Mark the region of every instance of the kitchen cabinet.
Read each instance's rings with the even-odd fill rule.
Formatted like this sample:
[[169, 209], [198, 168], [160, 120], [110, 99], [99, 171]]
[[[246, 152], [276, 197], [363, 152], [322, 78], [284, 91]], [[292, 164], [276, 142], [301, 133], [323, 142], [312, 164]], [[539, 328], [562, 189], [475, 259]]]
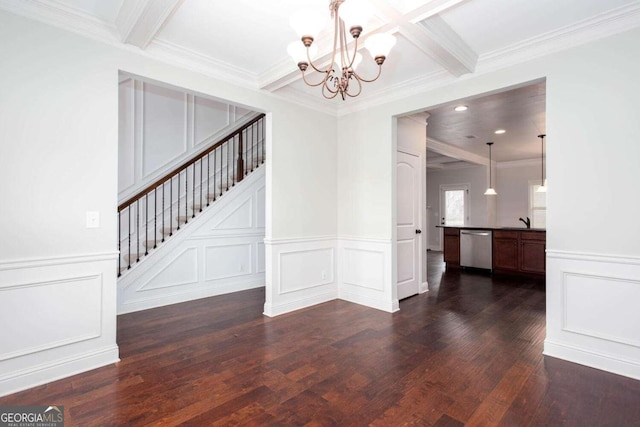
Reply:
[[522, 274], [545, 275], [545, 266], [546, 232], [542, 231], [528, 230], [495, 230], [493, 244], [493, 271], [516, 274]]
[[546, 269], [545, 265], [546, 261], [545, 251], [546, 247], [546, 233], [534, 232], [521, 232], [520, 241], [520, 270], [524, 272], [544, 274]]
[[459, 267], [460, 263], [460, 229], [456, 228], [443, 228], [444, 248], [444, 260], [447, 266]]
[[519, 267], [519, 231], [507, 231], [495, 230], [493, 233], [493, 269], [514, 272], [518, 271]]
[[[497, 273], [540, 276], [544, 276], [546, 269], [546, 231], [542, 230], [498, 228], [482, 227], [482, 230], [492, 229], [492, 270]], [[444, 261], [448, 267], [460, 268], [460, 248], [461, 244], [460, 229], [479, 230], [479, 227], [443, 227], [444, 249]]]

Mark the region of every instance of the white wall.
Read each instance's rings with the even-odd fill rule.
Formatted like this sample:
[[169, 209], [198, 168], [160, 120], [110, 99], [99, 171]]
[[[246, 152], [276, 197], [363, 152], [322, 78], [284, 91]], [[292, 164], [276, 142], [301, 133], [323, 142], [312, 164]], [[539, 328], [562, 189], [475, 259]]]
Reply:
[[541, 178], [540, 159], [524, 163], [520, 162], [514, 163], [498, 163], [496, 190], [498, 192], [497, 201], [497, 225], [505, 227], [524, 227], [523, 223], [519, 221], [520, 216], [524, 219], [530, 215], [529, 210], [529, 181], [535, 181], [540, 182]]
[[[0, 350], [0, 395], [115, 361], [118, 357], [116, 342], [116, 211], [117, 205], [118, 77], [120, 71], [158, 81], [268, 114], [266, 181], [266, 240], [305, 236], [336, 235], [336, 119], [263, 93], [227, 84], [201, 74], [149, 59], [131, 50], [110, 46], [4, 12], [0, 12], [0, 109], [0, 137], [2, 152], [0, 159], [2, 220], [0, 224], [0, 287], [3, 321], [13, 326], [1, 332], [0, 339], [22, 337], [9, 348]], [[276, 305], [280, 296], [275, 290], [280, 286], [267, 262], [267, 294]], [[100, 319], [93, 312], [71, 309], [76, 301], [86, 298], [99, 305]], [[100, 228], [85, 229], [85, 211], [99, 211], [101, 218]], [[50, 313], [28, 323], [21, 321], [26, 306], [31, 311]], [[45, 301], [49, 294], [61, 311], [47, 312], [51, 304]], [[322, 266], [309, 265], [308, 273], [320, 275]], [[52, 322], [59, 312], [64, 322]]]
[[206, 148], [256, 116], [255, 112], [221, 101], [187, 93], [176, 89], [122, 76], [119, 85], [118, 190], [119, 201], [122, 202]]
[[468, 197], [469, 207], [469, 218], [468, 225], [472, 225], [483, 226], [489, 224], [488, 215], [488, 198], [484, 194], [488, 183], [486, 166], [471, 166], [464, 168], [435, 170], [433, 169], [428, 170], [427, 181], [427, 205], [432, 208], [428, 210], [430, 219], [429, 228], [429, 237], [428, 244], [430, 249], [442, 250], [441, 233], [441, 229], [434, 228], [441, 223], [442, 211], [440, 204], [440, 185], [465, 184], [469, 185], [469, 193]]
[[[640, 93], [640, 57], [631, 53], [640, 50], [640, 30], [634, 30], [501, 70], [467, 77], [449, 86], [413, 95], [399, 101], [368, 108], [339, 118], [338, 174], [340, 185], [338, 211], [338, 229], [340, 234], [368, 238], [392, 239], [395, 176], [395, 163], [394, 116], [426, 109], [446, 102], [544, 78], [547, 85], [548, 184], [547, 261], [547, 336], [544, 353], [592, 366], [640, 378], [640, 330], [618, 327], [637, 320], [632, 316], [638, 299], [640, 258], [640, 224], [636, 217], [640, 207], [640, 197], [634, 197], [640, 174], [637, 167], [640, 151], [637, 136], [640, 132], [640, 109], [635, 94]], [[594, 312], [594, 303], [603, 292], [608, 296]], [[391, 275], [388, 287], [393, 288], [395, 278]]]

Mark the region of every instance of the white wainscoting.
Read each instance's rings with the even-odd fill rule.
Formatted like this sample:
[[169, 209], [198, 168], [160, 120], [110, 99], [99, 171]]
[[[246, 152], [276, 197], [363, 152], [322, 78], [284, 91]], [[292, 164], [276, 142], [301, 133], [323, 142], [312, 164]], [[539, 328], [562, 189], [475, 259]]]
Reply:
[[339, 298], [345, 300], [389, 312], [394, 312], [399, 310], [396, 288], [393, 283], [392, 248], [392, 241], [343, 237], [338, 240], [339, 278]]
[[52, 258], [4, 262], [0, 263], [0, 354], [0, 396], [8, 394], [119, 361], [116, 341], [116, 282], [117, 252]]
[[188, 223], [165, 242], [135, 265], [118, 280], [118, 313], [122, 314], [180, 302], [265, 286], [265, 259], [264, 252], [265, 168], [259, 168]]
[[547, 250], [547, 332], [544, 354], [634, 378], [640, 379], [640, 257], [622, 257]]
[[272, 270], [267, 272], [267, 284], [264, 314], [268, 316], [275, 316], [338, 298], [336, 275], [336, 236], [321, 236], [312, 238], [265, 240], [266, 255], [267, 259], [267, 266], [271, 266]]
[[[234, 105], [130, 78], [120, 80], [119, 86], [119, 145], [118, 149], [119, 163], [118, 194], [119, 200], [123, 201], [162, 176], [186, 160], [255, 117], [257, 113]], [[226, 168], [226, 163], [220, 167]]]

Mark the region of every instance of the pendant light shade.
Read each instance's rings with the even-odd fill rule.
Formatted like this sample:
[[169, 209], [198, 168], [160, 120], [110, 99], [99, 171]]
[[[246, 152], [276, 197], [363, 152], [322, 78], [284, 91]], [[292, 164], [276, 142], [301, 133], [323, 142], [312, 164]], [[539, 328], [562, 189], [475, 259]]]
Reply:
[[547, 184], [544, 172], [544, 139], [546, 135], [545, 134], [538, 135], [538, 136], [541, 140], [541, 185], [537, 188], [536, 192], [542, 193], [546, 193], [547, 191]]
[[485, 192], [484, 191], [484, 195], [492, 196], [497, 194], [495, 190], [492, 186], [492, 154], [491, 147], [493, 144], [493, 142], [489, 142], [485, 143], [489, 146], [489, 174], [490, 172], [489, 186]]

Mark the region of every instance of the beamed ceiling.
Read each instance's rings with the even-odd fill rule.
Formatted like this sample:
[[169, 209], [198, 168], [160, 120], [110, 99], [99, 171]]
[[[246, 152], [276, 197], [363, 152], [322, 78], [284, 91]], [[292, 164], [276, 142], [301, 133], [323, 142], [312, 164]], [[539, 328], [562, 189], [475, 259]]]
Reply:
[[[310, 88], [302, 82], [299, 71], [287, 53], [287, 45], [298, 38], [289, 25], [289, 17], [295, 10], [314, 6], [328, 9], [328, 0], [25, 0], [0, 0], [0, 8], [54, 25], [123, 48], [144, 50], [146, 55], [238, 85], [265, 92], [333, 114], [339, 115], [447, 84], [466, 75], [488, 72], [640, 26], [640, 0], [368, 0], [375, 7], [375, 15], [364, 27], [363, 38], [381, 31], [397, 36], [397, 43], [384, 64], [381, 79], [364, 85], [362, 96], [344, 101], [323, 99], [318, 88]], [[441, 137], [444, 142], [466, 146], [474, 153], [482, 151], [476, 144], [460, 139], [460, 134], [476, 135], [484, 144], [487, 132], [494, 126], [476, 117], [464, 123], [444, 109], [432, 110], [433, 135]], [[327, 59], [331, 44], [331, 30], [327, 27], [316, 39], [320, 58]], [[374, 76], [376, 68], [367, 51], [363, 49], [364, 62], [357, 70], [363, 76]], [[523, 138], [531, 138], [533, 128], [540, 128], [540, 111], [536, 110], [530, 130], [521, 129]], [[496, 106], [490, 107], [495, 117], [505, 114]], [[455, 129], [449, 133], [456, 141], [449, 141], [445, 128]], [[320, 76], [309, 74], [311, 80]], [[526, 147], [528, 157], [532, 149]]]

